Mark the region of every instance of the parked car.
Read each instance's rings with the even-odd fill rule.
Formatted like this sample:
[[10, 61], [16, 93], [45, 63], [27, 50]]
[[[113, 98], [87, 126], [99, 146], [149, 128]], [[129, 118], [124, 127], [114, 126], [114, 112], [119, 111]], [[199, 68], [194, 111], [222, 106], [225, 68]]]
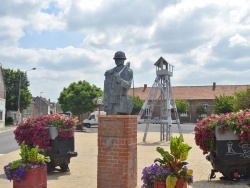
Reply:
[[96, 112], [92, 112], [88, 118], [84, 120], [83, 121], [83, 125], [87, 127], [88, 128], [89, 128], [93, 125], [98, 125], [98, 116], [100, 112], [100, 115], [106, 115], [106, 112], [102, 111], [98, 112], [100, 111], [94, 111]]

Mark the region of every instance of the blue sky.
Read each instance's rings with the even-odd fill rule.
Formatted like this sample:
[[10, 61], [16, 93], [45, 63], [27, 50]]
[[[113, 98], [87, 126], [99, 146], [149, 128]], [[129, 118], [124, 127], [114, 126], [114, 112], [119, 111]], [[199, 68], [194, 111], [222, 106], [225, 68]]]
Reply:
[[141, 87], [145, 84], [151, 86], [156, 76], [154, 64], [161, 56], [174, 66], [174, 73], [171, 81], [173, 86], [194, 85], [212, 85], [213, 81], [220, 85], [242, 85], [249, 84], [250, 66], [250, 8], [248, 0], [240, 0], [236, 1], [230, 0], [204, 0], [200, 1], [194, 0], [136, 0], [132, 1], [126, 0], [47, 0], [39, 1], [27, 0], [23, 1], [17, 0], [1, 1], [0, 14], [0, 62], [4, 68], [19, 69], [25, 71], [36, 66], [36, 70], [27, 72], [30, 83], [30, 90], [33, 96], [39, 96], [41, 91], [44, 98], [56, 101], [64, 87], [68, 87], [70, 83], [85, 80], [103, 89], [104, 75], [105, 71], [114, 67], [113, 55], [118, 50], [124, 51], [134, 73], [134, 87]]
[[78, 48], [82, 46], [82, 42], [84, 38], [84, 36], [80, 33], [71, 33], [58, 30], [54, 30], [52, 31], [46, 31], [36, 32], [38, 31], [30, 32], [26, 32], [24, 36], [19, 40], [19, 45], [21, 48], [32, 49], [43, 49], [54, 50], [58, 48], [64, 48], [68, 46], [73, 46]]

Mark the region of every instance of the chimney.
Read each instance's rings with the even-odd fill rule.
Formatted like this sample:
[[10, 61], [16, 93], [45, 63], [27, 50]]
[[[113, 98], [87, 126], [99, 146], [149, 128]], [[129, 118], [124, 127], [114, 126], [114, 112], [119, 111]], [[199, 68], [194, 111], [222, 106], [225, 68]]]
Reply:
[[145, 91], [147, 87], [147, 84], [144, 84], [144, 87], [142, 92], [146, 92]]
[[216, 82], [213, 82], [213, 85], [212, 90], [214, 91], [216, 87]]

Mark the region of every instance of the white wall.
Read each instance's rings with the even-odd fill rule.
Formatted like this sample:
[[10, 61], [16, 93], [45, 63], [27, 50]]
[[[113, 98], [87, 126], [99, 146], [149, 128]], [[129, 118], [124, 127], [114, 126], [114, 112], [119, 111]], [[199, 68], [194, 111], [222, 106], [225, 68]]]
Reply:
[[5, 103], [6, 103], [5, 99], [0, 98], [0, 127], [4, 127], [5, 125], [5, 112], [6, 114]]

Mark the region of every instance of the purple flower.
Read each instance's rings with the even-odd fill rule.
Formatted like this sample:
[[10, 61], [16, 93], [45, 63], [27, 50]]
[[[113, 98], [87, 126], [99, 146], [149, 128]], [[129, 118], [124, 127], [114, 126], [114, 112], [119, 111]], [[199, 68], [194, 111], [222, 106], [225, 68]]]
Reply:
[[7, 179], [11, 181], [12, 180], [13, 180], [15, 176], [18, 182], [19, 181], [23, 180], [26, 173], [25, 167], [23, 166], [18, 166], [17, 168], [11, 169], [11, 165], [12, 163], [7, 164], [9, 165], [4, 166], [4, 171]]
[[143, 180], [143, 183], [142, 188], [153, 188], [155, 180], [156, 181], [160, 181], [165, 182], [168, 175], [171, 173], [169, 168], [165, 166], [161, 165], [159, 165], [156, 163], [155, 163], [150, 166], [143, 169], [142, 174], [141, 180]]

